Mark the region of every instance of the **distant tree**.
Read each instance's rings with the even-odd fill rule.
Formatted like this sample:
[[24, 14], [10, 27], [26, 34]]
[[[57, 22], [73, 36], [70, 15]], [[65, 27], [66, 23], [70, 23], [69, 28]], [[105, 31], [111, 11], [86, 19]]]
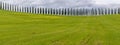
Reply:
[[118, 14], [120, 14], [120, 8], [118, 8]]
[[2, 2], [0, 2], [0, 10], [2, 7]]

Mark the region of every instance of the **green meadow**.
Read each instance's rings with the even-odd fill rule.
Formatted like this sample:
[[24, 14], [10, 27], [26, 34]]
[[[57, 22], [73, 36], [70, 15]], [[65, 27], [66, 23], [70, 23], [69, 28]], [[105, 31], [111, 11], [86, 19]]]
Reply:
[[16, 12], [6, 11], [0, 10], [0, 45], [120, 45], [120, 15], [110, 15], [94, 16], [62, 16], [48, 15], [36, 14], [24, 13]]

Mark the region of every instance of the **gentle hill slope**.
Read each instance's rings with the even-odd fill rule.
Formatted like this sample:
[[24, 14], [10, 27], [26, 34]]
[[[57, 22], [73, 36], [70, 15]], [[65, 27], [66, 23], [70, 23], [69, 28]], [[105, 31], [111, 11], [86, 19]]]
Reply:
[[6, 11], [0, 10], [0, 45], [120, 45], [119, 40], [120, 42], [120, 15], [115, 15], [99, 16], [57, 16], [43, 15], [35, 14], [19, 13]]

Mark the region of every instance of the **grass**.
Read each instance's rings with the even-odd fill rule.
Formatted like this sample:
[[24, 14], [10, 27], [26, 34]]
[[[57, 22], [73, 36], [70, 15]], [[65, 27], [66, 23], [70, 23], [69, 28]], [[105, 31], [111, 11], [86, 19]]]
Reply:
[[95, 16], [54, 16], [38, 14], [33, 14], [12, 12], [0, 10], [0, 45], [120, 45], [120, 15], [111, 15]]

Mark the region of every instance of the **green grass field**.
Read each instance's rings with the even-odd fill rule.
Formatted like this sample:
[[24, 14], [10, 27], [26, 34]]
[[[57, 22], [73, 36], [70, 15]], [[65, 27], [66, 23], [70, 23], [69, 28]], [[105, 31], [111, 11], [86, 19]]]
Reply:
[[37, 14], [20, 13], [13, 12], [0, 10], [0, 45], [120, 45], [120, 15], [111, 15], [95, 16], [56, 16]]

